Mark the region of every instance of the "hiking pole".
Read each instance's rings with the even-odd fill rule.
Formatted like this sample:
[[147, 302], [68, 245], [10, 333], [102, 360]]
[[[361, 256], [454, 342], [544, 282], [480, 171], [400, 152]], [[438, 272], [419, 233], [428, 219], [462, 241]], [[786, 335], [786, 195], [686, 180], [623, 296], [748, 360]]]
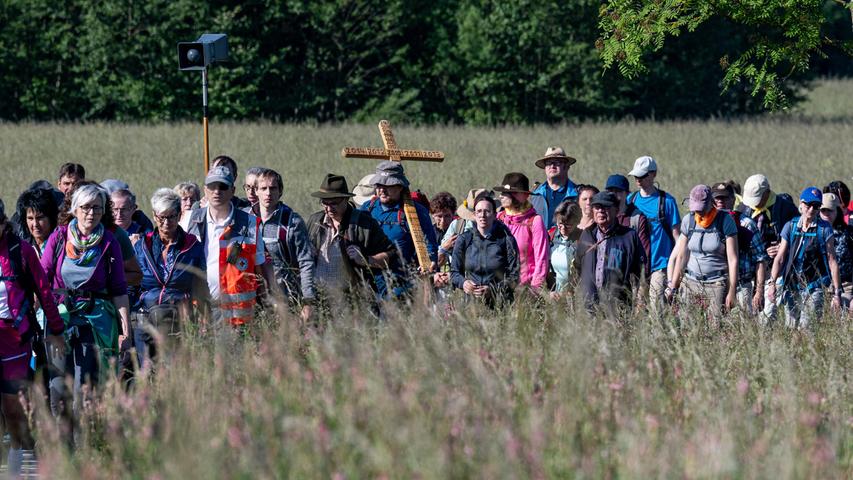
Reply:
[[224, 61], [228, 58], [227, 36], [223, 34], [203, 34], [194, 42], [178, 42], [179, 71], [201, 71], [202, 75], [203, 130], [203, 151], [205, 176], [209, 169], [209, 136], [208, 67], [212, 63]]

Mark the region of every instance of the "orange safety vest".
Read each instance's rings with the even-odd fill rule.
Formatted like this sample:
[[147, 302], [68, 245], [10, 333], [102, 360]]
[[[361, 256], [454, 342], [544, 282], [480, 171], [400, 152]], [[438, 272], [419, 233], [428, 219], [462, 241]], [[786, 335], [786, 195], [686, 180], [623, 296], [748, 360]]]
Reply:
[[[257, 251], [257, 234], [261, 222], [257, 217], [249, 216], [255, 220], [254, 228], [240, 227], [236, 221], [224, 229], [219, 241], [220, 297], [219, 308], [233, 326], [242, 325], [252, 319], [258, 284], [258, 280], [255, 271], [256, 264], [255, 259]], [[228, 261], [229, 253], [235, 250], [239, 250], [232, 262]]]

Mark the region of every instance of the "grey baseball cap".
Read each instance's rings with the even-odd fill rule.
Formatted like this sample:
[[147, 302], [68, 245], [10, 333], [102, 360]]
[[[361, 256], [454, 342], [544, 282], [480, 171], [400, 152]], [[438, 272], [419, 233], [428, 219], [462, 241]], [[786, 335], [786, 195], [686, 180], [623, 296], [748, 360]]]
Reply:
[[205, 185], [210, 185], [214, 183], [223, 183], [230, 187], [234, 186], [234, 179], [229, 168], [222, 166], [217, 166], [210, 169], [205, 180]]

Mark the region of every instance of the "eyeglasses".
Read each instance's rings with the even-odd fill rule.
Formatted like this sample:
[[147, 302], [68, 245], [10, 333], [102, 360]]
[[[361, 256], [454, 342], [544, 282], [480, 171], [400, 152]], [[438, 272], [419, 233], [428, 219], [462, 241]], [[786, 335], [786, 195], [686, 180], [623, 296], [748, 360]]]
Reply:
[[808, 203], [804, 202], [803, 201], [803, 205], [807, 208], [812, 209], [820, 209], [820, 208], [822, 204], [821, 203], [813, 202]]
[[154, 215], [155, 219], [160, 223], [173, 222], [178, 220], [179, 216], [177, 213], [174, 213], [170, 215]]
[[104, 207], [100, 206], [92, 205], [84, 205], [77, 207], [84, 213], [104, 214]]
[[546, 160], [544, 163], [545, 166], [561, 166], [565, 164], [565, 162], [561, 160]]
[[246, 184], [243, 187], [246, 192], [252, 192], [257, 191], [257, 187], [255, 186]]
[[650, 175], [650, 172], [644, 175], [640, 176], [635, 176], [635, 179], [640, 180], [642, 180], [646, 178]]
[[320, 202], [323, 206], [330, 207], [336, 207], [343, 203], [342, 200], [336, 199], [332, 199], [330, 200], [321, 200]]
[[131, 213], [136, 209], [134, 209], [130, 207], [126, 207], [122, 208], [112, 208], [112, 212], [115, 214], [121, 215], [129, 213]]

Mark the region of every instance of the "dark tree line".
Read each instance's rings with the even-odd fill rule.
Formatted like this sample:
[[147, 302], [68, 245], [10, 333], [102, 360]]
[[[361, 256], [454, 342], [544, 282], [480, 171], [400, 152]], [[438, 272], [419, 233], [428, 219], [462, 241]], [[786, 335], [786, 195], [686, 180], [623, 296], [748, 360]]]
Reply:
[[[745, 86], [720, 93], [727, 53], [746, 49], [750, 34], [723, 19], [711, 19], [670, 41], [646, 60], [647, 74], [628, 80], [613, 69], [605, 70], [601, 58], [600, 1], [545, 2], [528, 0], [327, 0], [264, 0], [199, 2], [188, 0], [0, 0], [0, 120], [83, 120], [156, 121], [198, 118], [200, 110], [200, 74], [177, 71], [176, 42], [191, 40], [204, 31], [228, 33], [232, 60], [211, 70], [211, 110], [218, 118], [316, 122], [374, 120], [380, 117], [411, 122], [485, 124], [551, 122], [630, 117], [674, 118], [756, 113], [764, 109]], [[849, 73], [849, 57], [815, 58], [815, 71]], [[849, 19], [837, 16], [827, 26], [849, 34]], [[807, 74], [798, 74], [785, 88], [793, 89], [808, 81]]]

